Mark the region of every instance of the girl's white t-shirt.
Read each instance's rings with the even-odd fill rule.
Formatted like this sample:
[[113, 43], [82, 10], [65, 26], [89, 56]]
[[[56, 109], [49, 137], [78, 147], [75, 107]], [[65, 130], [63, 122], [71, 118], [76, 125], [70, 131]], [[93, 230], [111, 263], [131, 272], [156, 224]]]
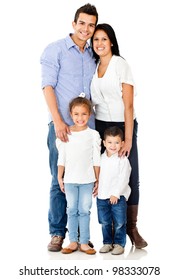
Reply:
[[83, 131], [77, 132], [72, 131], [70, 135], [68, 135], [69, 141], [67, 142], [63, 142], [59, 139], [56, 139], [56, 144], [58, 151], [58, 165], [65, 166], [64, 183], [74, 183], [85, 184], [97, 181], [96, 180], [93, 166], [100, 166], [100, 161], [101, 139], [99, 134], [96, 130], [90, 129], [89, 127]]

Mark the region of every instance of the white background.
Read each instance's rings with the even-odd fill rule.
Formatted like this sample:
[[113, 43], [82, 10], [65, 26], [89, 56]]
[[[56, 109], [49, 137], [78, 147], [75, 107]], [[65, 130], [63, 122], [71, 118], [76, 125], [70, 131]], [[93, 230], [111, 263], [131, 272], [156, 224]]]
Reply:
[[[73, 30], [71, 25], [76, 9], [89, 1], [71, 0], [62, 1], [52, 0], [25, 1], [21, 0], [7, 0], [0, 4], [1, 15], [0, 20], [1, 37], [0, 50], [0, 74], [1, 86], [0, 119], [1, 123], [0, 154], [1, 173], [0, 178], [1, 194], [0, 198], [1, 248], [1, 267], [0, 274], [15, 279], [26, 279], [18, 275], [18, 270], [25, 265], [29, 267], [45, 266], [50, 268], [61, 265], [68, 266], [68, 258], [64, 261], [52, 256], [48, 255], [46, 247], [49, 241], [47, 216], [49, 195], [50, 177], [48, 163], [48, 152], [46, 144], [47, 128], [47, 110], [41, 89], [40, 65], [39, 60], [43, 49], [51, 42], [64, 37]], [[178, 15], [177, 0], [152, 0], [148, 1], [138, 0], [114, 0], [106, 1], [94, 0], [89, 2], [97, 7], [99, 15], [99, 23], [105, 22], [112, 25], [117, 35], [121, 54], [130, 64], [137, 87], [136, 108], [139, 125], [138, 141], [139, 145], [140, 175], [140, 186], [141, 190], [139, 220], [139, 228], [148, 242], [147, 255], [142, 260], [126, 259], [109, 265], [136, 266], [160, 266], [162, 273], [156, 279], [162, 279], [167, 276], [176, 279], [177, 272], [178, 236], [178, 155], [178, 121], [179, 117], [178, 98], [179, 55], [178, 30], [179, 22]], [[92, 241], [94, 241], [100, 230], [94, 211], [92, 215]], [[85, 265], [94, 266], [96, 261], [98, 266], [103, 268], [110, 263], [97, 258], [86, 261]], [[72, 265], [85, 266], [82, 258], [80, 262], [73, 260]], [[143, 279], [155, 279], [151, 275]], [[47, 275], [46, 280], [54, 278]], [[38, 248], [42, 248], [41, 254]]]

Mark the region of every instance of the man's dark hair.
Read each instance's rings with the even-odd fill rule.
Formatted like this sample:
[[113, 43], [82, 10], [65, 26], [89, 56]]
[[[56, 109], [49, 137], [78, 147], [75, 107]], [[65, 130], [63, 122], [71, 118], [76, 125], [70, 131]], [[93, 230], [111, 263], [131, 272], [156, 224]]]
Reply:
[[106, 140], [107, 136], [114, 136], [112, 137], [119, 136], [123, 142], [124, 138], [124, 134], [122, 130], [120, 128], [116, 126], [111, 126], [113, 127], [108, 127], [104, 132], [104, 140]]
[[84, 13], [90, 15], [96, 16], [96, 25], [98, 21], [98, 13], [95, 6], [88, 3], [89, 4], [86, 4], [78, 9], [75, 14], [74, 21], [76, 24], [79, 17], [80, 13]]

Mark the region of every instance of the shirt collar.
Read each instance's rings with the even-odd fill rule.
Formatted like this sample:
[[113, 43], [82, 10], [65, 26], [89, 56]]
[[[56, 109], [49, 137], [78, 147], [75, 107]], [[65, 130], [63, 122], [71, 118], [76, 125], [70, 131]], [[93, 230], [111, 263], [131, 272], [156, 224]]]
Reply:
[[105, 157], [109, 158], [113, 158], [118, 157], [118, 153], [116, 153], [112, 155], [109, 157], [107, 156], [106, 149], [104, 152]]
[[[65, 41], [66, 39], [67, 48], [69, 49], [76, 46], [77, 47], [79, 48], [74, 42], [71, 37], [70, 35], [73, 35], [71, 33], [66, 37]], [[90, 46], [88, 42], [86, 42], [85, 49], [91, 48], [90, 47]]]

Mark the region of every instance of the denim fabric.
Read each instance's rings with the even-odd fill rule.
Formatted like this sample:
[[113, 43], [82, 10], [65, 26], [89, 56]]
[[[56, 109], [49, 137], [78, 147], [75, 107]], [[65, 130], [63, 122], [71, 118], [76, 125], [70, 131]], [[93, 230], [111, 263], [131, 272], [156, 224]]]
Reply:
[[[139, 201], [139, 175], [138, 156], [137, 140], [138, 124], [136, 118], [134, 121], [133, 138], [132, 142], [132, 146], [129, 157], [129, 161], [131, 165], [132, 169], [130, 177], [129, 185], [131, 189], [131, 193], [129, 198], [127, 202], [128, 205], [138, 205]], [[106, 128], [113, 126], [117, 126], [121, 129], [122, 129], [125, 134], [125, 126], [124, 122], [106, 122], [98, 120], [95, 120], [96, 129], [99, 133], [102, 139], [104, 139], [104, 132]], [[102, 142], [102, 148], [101, 152], [103, 153], [105, 149]]]
[[49, 225], [49, 231], [52, 236], [54, 235], [58, 235], [64, 237], [65, 237], [67, 221], [66, 206], [67, 206], [65, 194], [61, 191], [58, 182], [57, 174], [58, 174], [57, 164], [58, 156], [58, 151], [56, 147], [56, 139], [53, 122], [52, 124], [52, 121], [49, 125], [48, 142], [47, 142], [49, 150], [49, 161], [52, 178], [51, 186], [50, 191], [50, 206], [48, 215]]
[[65, 182], [65, 191], [67, 202], [68, 227], [69, 232], [69, 236], [70, 242], [77, 242], [78, 240], [78, 229], [79, 227], [80, 239], [80, 244], [87, 244], [90, 238], [90, 231], [89, 227], [90, 221], [90, 211], [92, 204], [92, 195], [94, 184], [95, 183], [85, 184], [66, 184]]
[[103, 244], [118, 244], [122, 246], [123, 247], [125, 247], [126, 241], [126, 211], [127, 207], [126, 200], [124, 196], [121, 196], [117, 204], [111, 204], [109, 199], [97, 199], [97, 200], [98, 221], [102, 226], [103, 240]]

